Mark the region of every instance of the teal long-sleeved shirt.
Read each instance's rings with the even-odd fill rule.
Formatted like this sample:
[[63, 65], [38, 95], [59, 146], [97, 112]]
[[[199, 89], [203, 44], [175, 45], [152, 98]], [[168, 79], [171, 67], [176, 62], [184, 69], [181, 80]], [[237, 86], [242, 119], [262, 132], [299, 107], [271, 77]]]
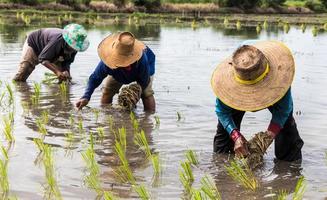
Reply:
[[[290, 88], [281, 100], [280, 100], [276, 103], [268, 108], [272, 115], [271, 123], [277, 124], [280, 128], [284, 128], [283, 127], [290, 114], [293, 110], [293, 102], [291, 94], [291, 90]], [[218, 119], [223, 126], [226, 131], [227, 131], [230, 135], [233, 130], [237, 128], [232, 117], [233, 113], [237, 112], [239, 110], [236, 110], [226, 105], [220, 100], [216, 97], [216, 112]]]

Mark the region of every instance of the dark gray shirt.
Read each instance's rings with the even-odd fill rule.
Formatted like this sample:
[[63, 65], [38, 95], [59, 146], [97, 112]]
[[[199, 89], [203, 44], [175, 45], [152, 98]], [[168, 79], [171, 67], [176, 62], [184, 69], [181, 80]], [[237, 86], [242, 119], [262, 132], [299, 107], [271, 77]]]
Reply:
[[69, 46], [64, 40], [62, 34], [63, 30], [58, 28], [47, 28], [43, 29], [40, 29], [33, 32], [29, 35], [27, 41], [29, 46], [32, 47], [37, 56], [40, 63], [46, 60], [51, 62], [60, 61], [63, 68], [69, 69], [70, 65], [74, 60], [75, 56], [77, 52], [71, 48]]

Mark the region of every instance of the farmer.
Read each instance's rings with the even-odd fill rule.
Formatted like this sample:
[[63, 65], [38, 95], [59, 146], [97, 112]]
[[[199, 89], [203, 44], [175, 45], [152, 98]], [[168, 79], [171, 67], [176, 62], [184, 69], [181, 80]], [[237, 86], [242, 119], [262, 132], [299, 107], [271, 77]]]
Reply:
[[251, 45], [244, 45], [240, 47], [234, 52], [232, 56], [220, 63], [213, 73], [211, 84], [216, 97], [216, 113], [218, 117], [217, 131], [214, 140], [214, 152], [221, 153], [235, 152], [239, 156], [247, 156], [249, 153], [247, 147], [247, 141], [240, 131], [240, 125], [245, 111], [256, 111], [268, 108], [272, 114], [272, 118], [266, 131], [260, 136], [269, 138], [269, 141], [264, 145], [266, 149], [275, 139], [275, 154], [278, 159], [288, 161], [294, 161], [302, 158], [301, 150], [303, 142], [299, 135], [296, 124], [293, 117], [293, 104], [291, 92], [291, 85], [295, 71], [295, 63], [291, 52], [283, 43], [276, 41], [262, 41]]
[[23, 48], [22, 57], [20, 62], [19, 69], [17, 73], [14, 78], [15, 81], [25, 82], [35, 68], [36, 65], [40, 63], [55, 73], [60, 81], [64, 81], [68, 79], [71, 79], [70, 74], [70, 65], [74, 60], [77, 51], [82, 52], [86, 50], [89, 46], [89, 42], [87, 38], [87, 34], [83, 26], [76, 24], [69, 24], [62, 29], [56, 28], [46, 28], [37, 30], [29, 34], [24, 44]]
[[142, 87], [142, 94], [141, 96], [145, 111], [155, 111], [155, 100], [153, 95], [154, 93], [152, 86], [153, 76], [155, 72], [155, 56], [151, 49], [135, 38], [133, 34], [129, 32], [119, 32], [121, 33], [112, 34], [105, 38], [98, 46], [98, 54], [101, 60], [94, 71], [89, 78], [88, 84], [84, 94], [80, 100], [76, 103], [76, 107], [79, 109], [87, 105], [94, 91], [102, 82], [106, 78], [105, 84], [104, 84], [101, 102], [103, 104], [111, 104], [114, 96], [119, 90], [123, 84], [128, 84], [135, 81]]

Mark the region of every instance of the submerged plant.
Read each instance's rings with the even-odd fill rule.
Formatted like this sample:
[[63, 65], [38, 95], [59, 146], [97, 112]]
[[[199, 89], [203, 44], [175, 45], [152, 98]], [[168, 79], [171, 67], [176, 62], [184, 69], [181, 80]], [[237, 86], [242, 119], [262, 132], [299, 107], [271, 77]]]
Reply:
[[161, 162], [160, 158], [158, 153], [156, 154], [152, 154], [151, 157], [152, 164], [154, 172], [154, 176], [157, 177], [161, 174], [162, 171]]
[[68, 82], [64, 81], [59, 84], [60, 91], [60, 95], [61, 93], [62, 97], [66, 98], [67, 96], [67, 91], [68, 93], [67, 87], [67, 83]]
[[36, 82], [34, 82], [33, 85], [33, 89], [34, 93], [31, 97], [31, 100], [33, 105], [37, 105], [39, 102], [41, 90], [41, 84], [40, 84]]
[[143, 200], [147, 200], [151, 199], [150, 195], [145, 186], [144, 185], [140, 185], [138, 186], [133, 186], [134, 191], [138, 194], [139, 198]]
[[33, 141], [35, 145], [36, 145], [40, 152], [43, 152], [45, 148], [45, 145], [42, 139], [38, 138], [34, 138]]
[[233, 179], [241, 184], [244, 188], [253, 190], [254, 191], [256, 190], [258, 186], [258, 182], [255, 177], [253, 173], [244, 159], [238, 159], [240, 160], [235, 160], [231, 161], [229, 166], [225, 166], [226, 169], [228, 173], [232, 178]]
[[193, 150], [187, 150], [185, 154], [187, 159], [189, 163], [195, 166], [199, 164], [198, 158], [196, 154]]
[[80, 133], [84, 133], [83, 121], [81, 117], [78, 122], [78, 129]]
[[[8, 164], [7, 160], [4, 160], [0, 159], [0, 177], [1, 175], [0, 184], [0, 192], [3, 194], [0, 196], [5, 197], [9, 194], [8, 193], [9, 191], [9, 187], [8, 172], [7, 174], [8, 168]], [[3, 198], [5, 199], [7, 198]]]
[[116, 140], [114, 149], [120, 160], [120, 166], [116, 169], [116, 173], [120, 178], [122, 182], [128, 182], [132, 184], [135, 184], [135, 179], [129, 165], [128, 161], [126, 157], [126, 153], [124, 148], [118, 140]]
[[41, 133], [42, 137], [44, 137], [48, 133], [46, 128], [45, 125], [45, 124], [41, 118], [37, 119], [36, 120], [36, 124], [38, 128], [38, 132]]
[[101, 141], [102, 140], [103, 140], [105, 136], [104, 132], [104, 128], [103, 127], [99, 127], [95, 130], [97, 130], [98, 135]]
[[95, 116], [95, 121], [97, 124], [99, 116], [100, 112], [101, 111], [97, 109], [93, 109], [93, 112]]
[[49, 120], [49, 111], [47, 110], [43, 110], [41, 114], [41, 119], [44, 124], [48, 124]]
[[177, 121], [180, 121], [182, 117], [181, 113], [177, 111]]

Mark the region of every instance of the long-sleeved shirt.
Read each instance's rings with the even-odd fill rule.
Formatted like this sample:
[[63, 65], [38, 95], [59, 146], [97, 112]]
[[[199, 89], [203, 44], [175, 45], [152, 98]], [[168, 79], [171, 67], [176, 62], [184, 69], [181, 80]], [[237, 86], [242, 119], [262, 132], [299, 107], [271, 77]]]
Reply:
[[137, 61], [130, 66], [126, 68], [124, 67], [120, 68], [112, 69], [107, 66], [101, 61], [98, 64], [94, 72], [90, 75], [86, 90], [82, 98], [90, 100], [91, 96], [96, 88], [97, 88], [108, 75], [110, 75], [117, 81], [123, 84], [128, 84], [135, 81], [144, 89], [148, 86], [150, 78], [155, 72], [155, 55], [149, 47], [146, 47], [143, 51], [142, 57]]
[[[276, 124], [281, 128], [283, 127], [290, 114], [293, 110], [293, 102], [291, 94], [291, 89], [289, 89], [282, 99], [281, 99], [276, 103], [268, 108], [272, 115], [271, 123]], [[231, 134], [232, 131], [237, 128], [234, 122], [232, 117], [233, 113], [237, 112], [238, 111], [226, 105], [220, 100], [216, 97], [216, 113], [220, 122], [228, 133]]]
[[63, 30], [58, 28], [46, 28], [44, 29], [40, 29], [29, 34], [27, 41], [29, 46], [33, 49], [35, 53], [38, 57], [39, 62], [41, 63], [46, 60], [51, 62], [60, 61], [63, 68], [67, 69], [69, 72], [70, 65], [74, 60], [77, 51], [70, 48], [68, 44], [64, 40], [62, 34]]

